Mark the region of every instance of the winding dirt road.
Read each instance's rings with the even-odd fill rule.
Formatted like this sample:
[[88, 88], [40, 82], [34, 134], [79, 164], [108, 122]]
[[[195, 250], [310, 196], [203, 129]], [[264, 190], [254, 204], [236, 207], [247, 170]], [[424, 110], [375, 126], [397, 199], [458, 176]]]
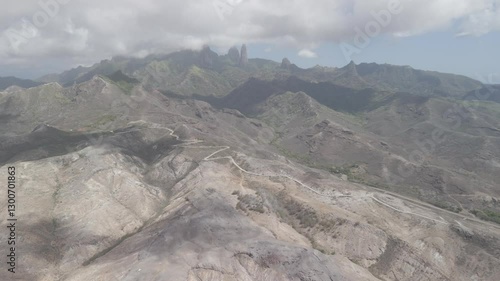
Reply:
[[[169, 131], [168, 135], [183, 143], [176, 145], [177, 146], [186, 148], [207, 149], [217, 149], [213, 153], [203, 158], [203, 161], [229, 160], [235, 167], [243, 173], [254, 176], [265, 177], [280, 177], [288, 179], [298, 184], [319, 196], [331, 199], [353, 197], [349, 195], [335, 196], [326, 195], [295, 178], [292, 177], [286, 174], [265, 174], [252, 172], [243, 168], [237, 163], [233, 157], [229, 156], [214, 157], [219, 154], [232, 148], [229, 146], [196, 146], [195, 144], [203, 143], [205, 141], [196, 139], [192, 140], [181, 140], [179, 136], [175, 134], [175, 130], [161, 125], [139, 120], [128, 124], [141, 124], [153, 125], [148, 128], [163, 129]], [[373, 187], [369, 187], [370, 189], [374, 189], [380, 192], [380, 193], [392, 196], [404, 201], [412, 203], [424, 208], [431, 209], [434, 211], [443, 212], [447, 213], [459, 218], [459, 219], [473, 221], [491, 227], [500, 228], [500, 227], [484, 221], [459, 214], [420, 202], [410, 198], [384, 190]], [[416, 213], [402, 210], [383, 201], [370, 194], [368, 197], [379, 204], [402, 214], [407, 214], [415, 216], [441, 224], [448, 225], [453, 224], [440, 217], [442, 219], [440, 220]]]

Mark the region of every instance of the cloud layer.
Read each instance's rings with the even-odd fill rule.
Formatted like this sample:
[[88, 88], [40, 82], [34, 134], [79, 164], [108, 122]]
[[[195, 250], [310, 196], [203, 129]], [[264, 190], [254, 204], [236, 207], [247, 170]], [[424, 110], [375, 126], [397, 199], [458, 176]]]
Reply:
[[52, 60], [70, 64], [87, 63], [119, 54], [142, 56], [152, 53], [162, 53], [184, 48], [198, 48], [205, 44], [221, 47], [227, 47], [244, 42], [249, 43], [265, 43], [295, 47], [302, 57], [315, 57], [314, 48], [325, 42], [350, 42], [355, 34], [355, 27], [362, 29], [391, 5], [399, 5], [400, 13], [391, 15], [388, 24], [381, 27], [381, 33], [396, 36], [413, 36], [439, 30], [449, 30], [460, 36], [478, 36], [500, 30], [500, 0], [346, 0], [276, 0], [272, 1], [252, 0], [103, 0], [29, 0], [4, 3], [0, 15], [0, 60], [3, 65], [29, 65], [36, 61], [41, 65]]

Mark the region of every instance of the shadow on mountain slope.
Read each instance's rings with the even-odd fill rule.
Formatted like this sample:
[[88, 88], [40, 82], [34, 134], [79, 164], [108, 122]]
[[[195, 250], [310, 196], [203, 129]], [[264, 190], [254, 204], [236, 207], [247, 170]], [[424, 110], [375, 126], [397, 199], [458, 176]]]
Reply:
[[66, 132], [46, 125], [38, 125], [31, 133], [24, 135], [12, 137], [0, 137], [0, 165], [4, 165], [9, 162], [38, 160], [61, 155], [81, 150], [92, 145], [110, 145], [122, 150], [125, 154], [138, 157], [146, 163], [150, 164], [165, 155], [171, 150], [172, 146], [181, 142], [169, 137], [159, 137], [159, 138], [148, 136], [138, 128], [131, 127], [109, 132], [81, 133]]

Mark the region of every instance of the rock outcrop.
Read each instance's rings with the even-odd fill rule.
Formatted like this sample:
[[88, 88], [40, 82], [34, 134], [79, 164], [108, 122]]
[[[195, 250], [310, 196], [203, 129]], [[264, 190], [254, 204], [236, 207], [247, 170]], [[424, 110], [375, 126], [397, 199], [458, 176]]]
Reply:
[[247, 48], [246, 44], [243, 44], [241, 48], [241, 54], [239, 64], [241, 66], [246, 66], [248, 63], [248, 57]]
[[287, 58], [283, 58], [281, 65], [281, 68], [285, 69], [289, 69], [292, 64], [291, 63], [289, 59]]
[[214, 64], [218, 57], [217, 53], [213, 52], [208, 46], [204, 46], [200, 53], [199, 63], [201, 67], [208, 68], [213, 68], [214, 66]]
[[230, 48], [227, 55], [231, 61], [231, 62], [235, 63], [239, 63], [240, 58], [240, 54], [239, 50], [235, 47], [231, 47], [233, 48]]

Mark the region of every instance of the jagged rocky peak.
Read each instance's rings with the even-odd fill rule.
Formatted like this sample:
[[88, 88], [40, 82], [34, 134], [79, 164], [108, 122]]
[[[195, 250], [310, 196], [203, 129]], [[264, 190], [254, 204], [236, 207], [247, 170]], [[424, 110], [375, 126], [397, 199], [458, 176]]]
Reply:
[[201, 66], [205, 68], [211, 68], [215, 65], [214, 64], [218, 57], [218, 54], [212, 51], [208, 45], [204, 45], [200, 53], [200, 57], [199, 62], [200, 66]]
[[348, 64], [342, 68], [346, 73], [353, 74], [353, 75], [356, 74], [356, 75], [358, 74], [357, 71], [357, 67], [355, 63], [351, 60], [349, 64]]
[[240, 66], [244, 66], [248, 64], [248, 57], [247, 48], [246, 44], [243, 44], [241, 48], [241, 54], [239, 64]]
[[229, 49], [228, 54], [227, 54], [231, 61], [235, 63], [239, 63], [240, 57], [240, 53], [238, 49], [239, 48], [233, 47]]
[[281, 68], [285, 68], [286, 69], [290, 68], [291, 64], [292, 65], [289, 59], [285, 57], [285, 59], [284, 57], [281, 64]]

